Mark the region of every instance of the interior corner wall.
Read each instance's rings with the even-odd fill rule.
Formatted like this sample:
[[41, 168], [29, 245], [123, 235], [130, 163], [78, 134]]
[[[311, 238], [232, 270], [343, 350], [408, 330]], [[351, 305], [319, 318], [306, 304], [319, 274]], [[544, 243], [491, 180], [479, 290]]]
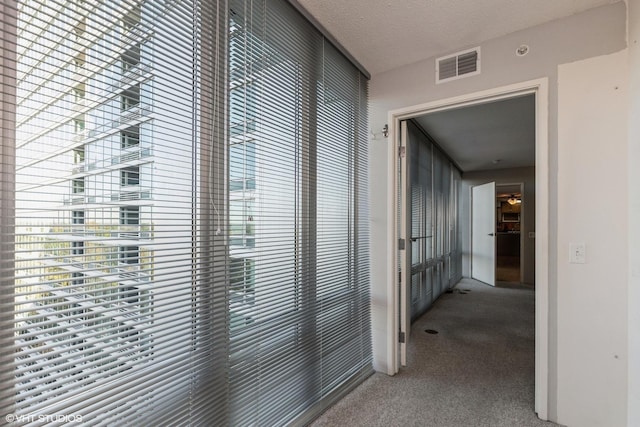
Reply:
[[[627, 364], [628, 226], [627, 171], [628, 111], [628, 64], [627, 50], [617, 53], [559, 66], [558, 139], [558, 232], [557, 236], [558, 258], [558, 422], [563, 425], [587, 427], [608, 426], [627, 426]], [[585, 244], [586, 261], [578, 264], [571, 259], [572, 244]]]
[[640, 426], [640, 256], [640, 167], [640, 119], [640, 54], [640, 0], [627, 0], [628, 5], [629, 55], [629, 98], [630, 102], [629, 111], [628, 159], [627, 163], [629, 172], [628, 182], [629, 218], [628, 238], [629, 242], [629, 260], [628, 331], [628, 343], [629, 347], [628, 364], [628, 426]]
[[523, 168], [500, 169], [467, 173], [463, 174], [460, 203], [460, 222], [462, 241], [462, 273], [464, 277], [471, 277], [471, 258], [470, 199], [471, 187], [493, 181], [498, 185], [520, 183], [524, 184], [522, 222], [520, 231], [523, 242], [523, 251], [522, 255], [523, 267], [523, 283], [535, 284], [535, 238], [528, 238], [528, 232], [535, 232], [535, 167]]
[[[549, 210], [549, 233], [552, 238], [558, 232], [558, 186], [557, 182], [558, 160], [558, 137], [557, 120], [558, 116], [557, 79], [558, 65], [617, 52], [626, 48], [626, 6], [624, 2], [617, 2], [481, 43], [481, 74], [440, 84], [435, 84], [435, 57], [374, 75], [370, 82], [370, 126], [375, 135], [370, 142], [371, 210], [372, 322], [374, 367], [378, 372], [395, 373], [396, 346], [393, 316], [395, 290], [393, 284], [392, 257], [395, 257], [393, 237], [393, 167], [395, 159], [392, 138], [382, 138], [380, 132], [389, 119], [390, 111], [521, 82], [547, 77], [549, 81]], [[557, 288], [558, 250], [554, 239], [550, 238], [549, 255], [549, 360], [548, 415], [551, 420], [557, 419], [557, 406], [558, 374], [556, 368], [558, 338], [555, 334], [558, 314], [563, 308], [558, 306]], [[514, 51], [525, 42], [531, 49], [525, 57], [517, 57]], [[442, 55], [472, 46], [450, 46], [450, 50]]]
[[389, 151], [393, 148], [389, 141], [380, 137], [376, 137], [369, 142], [369, 154], [370, 222], [371, 232], [370, 236], [371, 272], [371, 295], [372, 365], [376, 371], [394, 375], [396, 369], [393, 362], [396, 351], [388, 336], [395, 334], [392, 320], [388, 315], [391, 306], [395, 300], [396, 291], [393, 286], [388, 286], [387, 275], [391, 273], [388, 267], [388, 260], [397, 256], [388, 242], [395, 231], [387, 226], [388, 219], [393, 217], [395, 206], [387, 204], [386, 196], [394, 192], [393, 181], [387, 173], [387, 162], [391, 155]]

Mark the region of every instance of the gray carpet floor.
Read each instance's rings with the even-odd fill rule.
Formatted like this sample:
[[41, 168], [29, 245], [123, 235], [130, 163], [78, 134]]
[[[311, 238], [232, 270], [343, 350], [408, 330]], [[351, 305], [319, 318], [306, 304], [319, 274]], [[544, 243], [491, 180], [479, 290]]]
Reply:
[[[446, 293], [437, 300], [430, 310], [413, 324], [407, 366], [393, 377], [376, 373], [312, 423], [312, 427], [339, 426], [366, 426], [505, 427], [553, 426], [557, 424], [539, 420], [534, 412], [534, 321], [535, 317], [534, 290], [531, 286], [500, 283], [496, 288], [466, 278], [456, 286], [453, 293]], [[427, 334], [426, 329], [436, 330], [438, 334]]]

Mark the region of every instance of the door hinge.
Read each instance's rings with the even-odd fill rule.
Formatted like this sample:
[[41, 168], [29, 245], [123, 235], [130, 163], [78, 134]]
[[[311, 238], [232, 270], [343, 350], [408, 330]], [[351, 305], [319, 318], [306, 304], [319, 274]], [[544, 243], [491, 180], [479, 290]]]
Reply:
[[399, 239], [398, 242], [398, 249], [401, 250], [405, 250], [405, 239]]
[[405, 343], [405, 332], [399, 332], [399, 342], [401, 343]]
[[406, 147], [404, 146], [400, 146], [398, 150], [398, 155], [400, 158], [404, 158], [406, 155]]

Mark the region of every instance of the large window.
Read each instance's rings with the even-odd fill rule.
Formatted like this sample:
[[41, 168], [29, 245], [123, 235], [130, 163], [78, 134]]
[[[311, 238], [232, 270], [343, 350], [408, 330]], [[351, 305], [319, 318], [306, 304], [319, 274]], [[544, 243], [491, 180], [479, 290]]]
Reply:
[[75, 66], [75, 71], [80, 71], [85, 68], [86, 62], [86, 55], [84, 52], [80, 52], [74, 57], [73, 62]]
[[140, 62], [141, 54], [141, 46], [138, 44], [128, 49], [125, 53], [122, 54], [121, 58], [121, 62], [122, 72], [125, 73], [137, 66]]
[[73, 162], [77, 164], [80, 163], [84, 162], [85, 156], [85, 154], [84, 147], [79, 147], [74, 149], [73, 150]]
[[412, 121], [407, 121], [408, 135], [411, 142], [409, 189], [410, 200], [408, 202], [411, 220], [408, 225], [411, 235], [411, 317], [413, 321], [423, 314], [439, 296], [461, 279], [461, 268], [462, 256], [457, 238], [459, 229], [457, 203], [458, 191], [461, 181], [460, 172], [432, 141], [420, 127]]
[[138, 146], [140, 142], [140, 126], [136, 125], [125, 129], [120, 132], [121, 148], [125, 149], [131, 147]]
[[130, 166], [120, 170], [120, 186], [135, 186], [140, 184], [140, 166]]
[[84, 193], [85, 189], [85, 182], [83, 178], [79, 178], [77, 179], [73, 179], [72, 182], [72, 193], [76, 194], [80, 194]]
[[119, 249], [119, 262], [123, 264], [139, 264], [139, 248], [136, 246], [120, 246]]
[[80, 83], [75, 86], [73, 90], [74, 94], [74, 100], [76, 103], [80, 103], [85, 99], [86, 93], [86, 88], [84, 83]]
[[243, 258], [231, 258], [229, 270], [230, 278], [230, 298], [231, 320], [230, 329], [232, 333], [236, 333], [243, 327], [251, 326], [255, 312], [255, 260]]
[[74, 133], [78, 134], [83, 132], [84, 131], [86, 126], [85, 117], [84, 115], [80, 115], [73, 119]]
[[125, 3], [125, 6], [131, 8], [121, 17], [122, 25], [123, 29], [127, 32], [132, 32], [136, 26], [140, 25], [142, 21], [142, 9], [140, 4], [134, 4], [130, 6]]
[[120, 225], [139, 225], [140, 221], [140, 210], [138, 206], [128, 206], [120, 208]]
[[73, 211], [72, 214], [72, 223], [77, 225], [81, 225], [84, 224], [84, 211]]
[[256, 183], [256, 142], [252, 140], [233, 143], [230, 147], [230, 191], [245, 190], [254, 190]]
[[13, 413], [19, 425], [41, 425], [39, 415], [56, 417], [60, 424], [107, 425], [279, 425], [308, 422], [340, 393], [372, 374], [371, 361], [366, 172], [367, 79], [286, 1], [87, 1], [5, 0], [0, 15], [3, 31], [0, 89], [3, 102], [0, 172], [5, 180], [0, 188], [0, 307], [0, 418]]
[[140, 85], [134, 85], [124, 90], [121, 95], [121, 110], [123, 111], [127, 110], [140, 103], [141, 92]]
[[286, 423], [302, 411], [322, 408], [322, 396], [328, 396], [348, 379], [369, 371], [370, 346], [368, 326], [368, 269], [365, 178], [366, 82], [362, 75], [285, 3], [231, 1], [229, 93], [231, 146], [229, 154], [230, 224], [230, 244], [232, 285], [230, 347], [230, 393], [238, 398], [231, 403], [230, 425], [274, 425]]
[[229, 215], [230, 231], [229, 233], [231, 246], [246, 247], [255, 247], [255, 230], [256, 218], [254, 212], [254, 208], [255, 200], [251, 199], [242, 198], [238, 199], [232, 199], [229, 204], [230, 208]]

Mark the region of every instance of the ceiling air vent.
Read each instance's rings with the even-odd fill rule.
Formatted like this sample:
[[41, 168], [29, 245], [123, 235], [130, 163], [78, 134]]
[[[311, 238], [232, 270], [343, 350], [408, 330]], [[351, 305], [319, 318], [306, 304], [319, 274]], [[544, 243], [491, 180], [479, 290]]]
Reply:
[[436, 59], [436, 83], [452, 80], [475, 75], [480, 73], [480, 47], [478, 47], [473, 49], [467, 50], [450, 55], [442, 57]]

